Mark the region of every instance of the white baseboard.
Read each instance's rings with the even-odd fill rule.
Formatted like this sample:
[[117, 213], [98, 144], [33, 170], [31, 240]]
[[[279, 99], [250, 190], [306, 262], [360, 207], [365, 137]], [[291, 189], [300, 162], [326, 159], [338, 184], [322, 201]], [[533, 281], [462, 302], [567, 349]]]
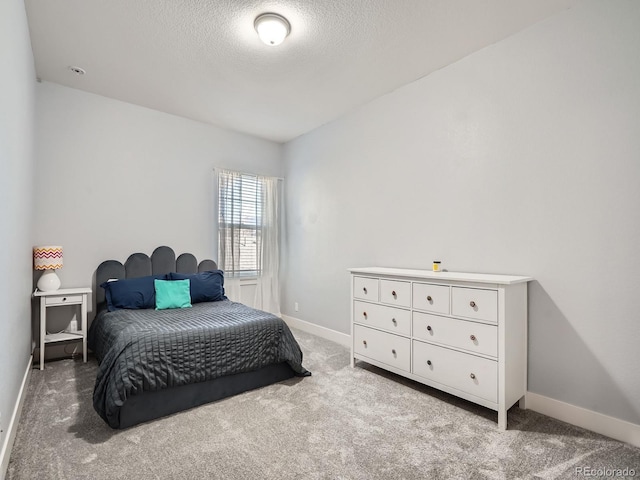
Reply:
[[557, 400], [530, 392], [526, 393], [526, 407], [530, 409], [556, 419], [581, 427], [640, 448], [640, 425], [635, 424]]
[[21, 386], [18, 393], [18, 397], [8, 426], [6, 432], [0, 453], [0, 478], [4, 480], [8, 466], [11, 453], [17, 431], [17, 429], [26, 395], [26, 388], [31, 373], [33, 361], [33, 356], [30, 356]]
[[307, 332], [334, 342], [349, 348], [351, 347], [351, 335], [343, 333], [321, 326], [287, 315], [282, 315], [283, 320], [291, 327]]

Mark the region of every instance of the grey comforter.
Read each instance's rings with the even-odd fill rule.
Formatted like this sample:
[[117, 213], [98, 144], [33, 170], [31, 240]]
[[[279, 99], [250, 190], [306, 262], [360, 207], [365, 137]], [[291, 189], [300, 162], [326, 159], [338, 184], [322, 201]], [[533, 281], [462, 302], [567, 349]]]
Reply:
[[165, 310], [120, 310], [113, 312], [101, 312], [93, 321], [89, 334], [89, 346], [95, 353], [100, 364], [93, 396], [94, 408], [110, 426], [117, 428], [120, 408], [130, 396], [146, 391], [155, 391], [176, 386], [206, 381], [232, 374], [256, 370], [268, 365], [286, 362], [299, 377], [311, 374], [302, 365], [302, 352], [287, 325], [277, 316], [227, 300], [195, 304], [192, 308]]

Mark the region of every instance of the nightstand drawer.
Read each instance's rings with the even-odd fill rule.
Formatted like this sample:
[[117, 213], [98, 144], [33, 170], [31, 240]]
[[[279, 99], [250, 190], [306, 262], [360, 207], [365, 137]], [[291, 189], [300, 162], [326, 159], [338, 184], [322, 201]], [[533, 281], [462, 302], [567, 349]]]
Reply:
[[70, 295], [68, 296], [49, 296], [45, 297], [45, 305], [49, 306], [52, 305], [77, 304], [82, 304], [83, 295]]
[[396, 308], [358, 301], [354, 301], [354, 322], [386, 330], [396, 334], [409, 335], [411, 326], [411, 318], [410, 311]]
[[487, 321], [497, 323], [498, 319], [497, 308], [497, 291], [493, 290], [487, 290], [474, 288], [452, 287], [452, 315]]
[[450, 300], [449, 295], [450, 289], [448, 286], [420, 283], [413, 283], [413, 308], [427, 311], [435, 313], [449, 314], [449, 308]]
[[497, 357], [498, 352], [497, 343], [498, 338], [497, 326], [470, 321], [427, 314], [419, 312], [413, 312], [413, 336], [426, 341], [462, 349], [476, 353]]
[[411, 290], [411, 286], [410, 282], [387, 280], [380, 280], [380, 301], [387, 304], [405, 307], [410, 307], [411, 304], [410, 300]]
[[451, 387], [491, 402], [497, 402], [497, 362], [495, 361], [417, 341], [413, 341], [413, 372], [417, 375]]
[[353, 294], [354, 298], [372, 301], [378, 301], [378, 278], [358, 277], [353, 277]]
[[410, 339], [403, 337], [358, 325], [354, 325], [354, 351], [358, 354], [408, 372], [410, 371]]

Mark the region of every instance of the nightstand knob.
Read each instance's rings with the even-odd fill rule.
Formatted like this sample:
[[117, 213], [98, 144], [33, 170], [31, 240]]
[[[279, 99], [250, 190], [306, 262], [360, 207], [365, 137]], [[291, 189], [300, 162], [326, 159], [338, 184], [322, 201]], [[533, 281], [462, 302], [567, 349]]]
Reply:
[[431, 332], [432, 331], [432, 327], [431, 326], [427, 326], [427, 331]]
[[432, 298], [431, 296], [427, 296], [427, 300], [428, 302], [432, 302]]
[[365, 295], [366, 294], [369, 292], [367, 292], [367, 288], [365, 287], [363, 287], [363, 291]]
[[473, 301], [470, 302], [470, 307], [474, 308], [476, 307], [476, 303]]
[[392, 295], [395, 299], [397, 296], [397, 295], [395, 291], [395, 290], [391, 292]]
[[427, 365], [431, 366], [432, 364], [433, 363], [429, 360], [427, 360]]
[[471, 335], [470, 337], [471, 341], [475, 341], [474, 342], [476, 341], [476, 337], [475, 335]]
[[471, 379], [475, 379], [476, 377], [474, 373], [471, 373], [470, 376]]
[[397, 354], [395, 349], [392, 349], [392, 353], [395, 357]]
[[62, 301], [66, 301], [67, 299], [67, 297], [63, 297], [62, 300]]
[[367, 318], [367, 313], [365, 310], [363, 313], [364, 318]]
[[367, 341], [365, 340], [363, 340], [363, 344], [366, 348], [367, 344]]
[[392, 318], [392, 323], [395, 325], [397, 325], [397, 320], [394, 318]]

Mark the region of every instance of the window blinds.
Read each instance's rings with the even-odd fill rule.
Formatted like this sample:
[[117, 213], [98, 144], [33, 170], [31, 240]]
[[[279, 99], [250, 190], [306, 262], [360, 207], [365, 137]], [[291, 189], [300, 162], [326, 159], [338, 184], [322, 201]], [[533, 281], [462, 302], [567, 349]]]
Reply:
[[227, 274], [240, 275], [259, 275], [261, 270], [259, 259], [260, 234], [262, 223], [263, 201], [263, 184], [257, 176], [223, 170], [219, 172], [219, 212], [220, 258], [221, 267]]

